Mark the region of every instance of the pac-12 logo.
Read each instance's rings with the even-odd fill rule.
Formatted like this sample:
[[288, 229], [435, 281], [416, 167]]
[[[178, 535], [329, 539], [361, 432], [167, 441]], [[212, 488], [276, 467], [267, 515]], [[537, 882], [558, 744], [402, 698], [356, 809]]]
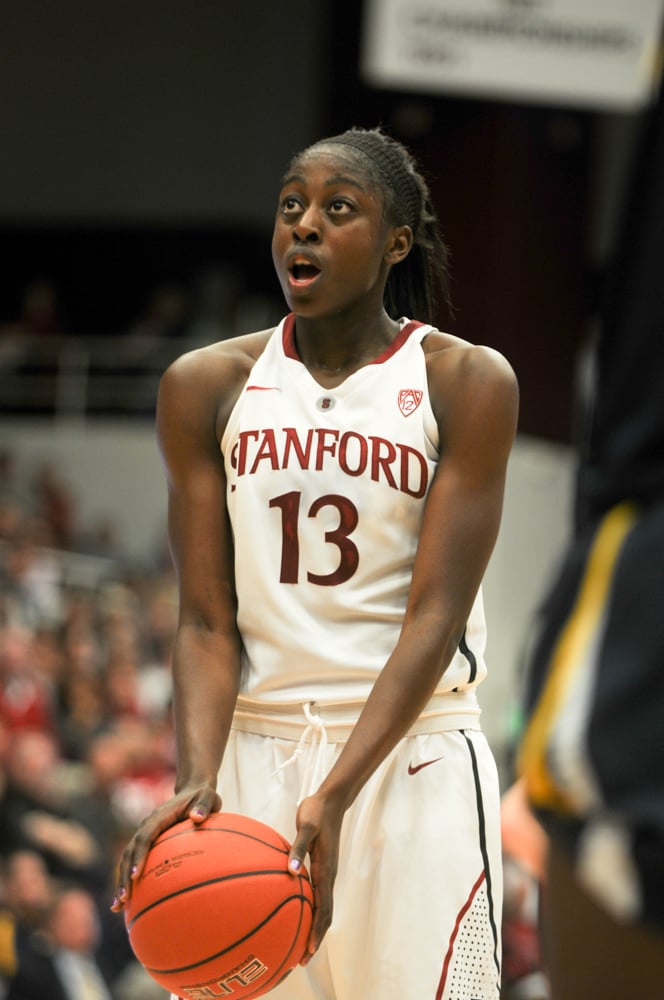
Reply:
[[423, 394], [422, 390], [412, 389], [401, 389], [398, 395], [398, 405], [400, 410], [404, 416], [409, 416], [417, 409], [421, 402]]

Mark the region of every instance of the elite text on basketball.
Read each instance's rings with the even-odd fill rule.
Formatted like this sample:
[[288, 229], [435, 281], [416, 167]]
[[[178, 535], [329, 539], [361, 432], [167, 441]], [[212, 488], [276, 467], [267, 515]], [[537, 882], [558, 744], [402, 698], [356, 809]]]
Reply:
[[190, 1000], [211, 1000], [215, 998], [231, 997], [237, 992], [237, 988], [247, 986], [265, 974], [268, 970], [264, 963], [251, 954], [239, 965], [222, 976], [213, 980], [180, 988], [180, 992]]

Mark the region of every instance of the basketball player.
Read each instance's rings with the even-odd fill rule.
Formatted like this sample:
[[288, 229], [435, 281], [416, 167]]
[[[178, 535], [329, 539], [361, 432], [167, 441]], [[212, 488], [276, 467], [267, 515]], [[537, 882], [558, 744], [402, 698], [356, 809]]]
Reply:
[[664, 351], [664, 94], [646, 117], [626, 202], [626, 209], [603, 311], [591, 417], [578, 477], [578, 513], [573, 541], [546, 605], [530, 670], [529, 723], [522, 745], [521, 764], [531, 801], [547, 828], [551, 845], [545, 901], [545, 955], [555, 1000], [623, 1000], [627, 995], [652, 1000], [664, 995], [664, 587]]
[[493, 999], [499, 995], [501, 895], [498, 787], [494, 762], [482, 732], [476, 689], [485, 675], [485, 632], [480, 585], [499, 528], [506, 468], [517, 419], [517, 387], [513, 372], [501, 355], [434, 329], [436, 291], [446, 282], [445, 252], [426, 185], [405, 148], [378, 131], [353, 130], [317, 143], [294, 158], [282, 182], [272, 244], [274, 263], [290, 312], [279, 326], [201, 349], [179, 359], [163, 377], [158, 404], [158, 431], [168, 477], [170, 535], [181, 595], [180, 623], [173, 662], [178, 771], [176, 796], [144, 820], [120, 861], [115, 909], [120, 910], [158, 832], [188, 816], [199, 822], [221, 806], [268, 822], [293, 843], [289, 865], [296, 872], [308, 855], [315, 895], [314, 922], [304, 962], [270, 995], [287, 1000]]

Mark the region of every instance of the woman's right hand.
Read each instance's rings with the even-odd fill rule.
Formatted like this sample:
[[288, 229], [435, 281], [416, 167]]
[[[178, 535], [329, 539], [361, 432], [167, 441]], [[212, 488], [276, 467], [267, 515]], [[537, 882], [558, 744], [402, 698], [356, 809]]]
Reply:
[[130, 897], [132, 884], [141, 874], [150, 848], [159, 835], [173, 825], [188, 818], [197, 824], [204, 822], [209, 815], [221, 809], [221, 799], [215, 788], [205, 785], [195, 787], [187, 787], [180, 790], [177, 794], [155, 809], [142, 820], [134, 835], [125, 848], [120, 859], [116, 879], [115, 895], [111, 907], [114, 912], [120, 912]]

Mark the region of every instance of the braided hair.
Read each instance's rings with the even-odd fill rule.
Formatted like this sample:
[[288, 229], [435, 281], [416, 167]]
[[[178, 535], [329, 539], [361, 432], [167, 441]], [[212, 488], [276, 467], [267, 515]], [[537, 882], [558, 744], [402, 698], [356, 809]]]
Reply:
[[407, 258], [391, 268], [385, 288], [384, 302], [386, 310], [393, 319], [409, 316], [432, 324], [436, 323], [439, 306], [443, 305], [452, 313], [448, 268], [448, 250], [443, 240], [427, 183], [419, 171], [413, 157], [403, 145], [378, 129], [352, 128], [342, 133], [316, 142], [307, 152], [322, 146], [340, 145], [352, 151], [373, 185], [382, 191], [387, 216], [393, 225], [409, 225], [413, 235], [413, 245]]

